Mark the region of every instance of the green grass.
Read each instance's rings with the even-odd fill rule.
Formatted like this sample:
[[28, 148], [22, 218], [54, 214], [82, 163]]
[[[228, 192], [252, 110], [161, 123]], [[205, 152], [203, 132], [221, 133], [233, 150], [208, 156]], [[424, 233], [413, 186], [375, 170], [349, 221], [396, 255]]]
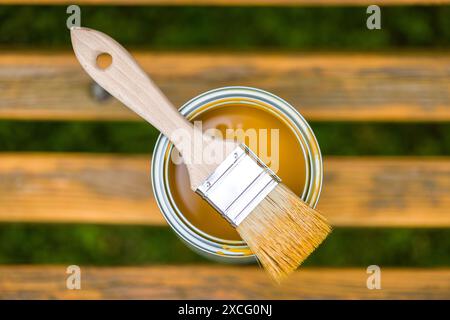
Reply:
[[11, 224], [0, 224], [0, 264], [52, 263], [90, 265], [127, 265], [151, 263], [187, 262], [192, 263], [205, 260], [186, 247], [175, 235], [166, 228], [129, 226], [68, 225], [24, 224]]
[[[362, 51], [445, 50], [450, 49], [450, 6], [382, 7], [382, 30], [370, 31], [365, 27], [365, 7], [299, 7], [295, 8], [215, 7], [114, 7], [82, 6], [82, 24], [102, 30], [110, 34], [129, 47], [159, 50], [306, 51]], [[2, 223], [0, 227], [0, 264], [47, 263], [107, 265], [132, 265], [174, 263], [209, 263], [190, 250], [168, 229], [155, 227]], [[369, 265], [430, 267], [450, 266], [450, 229], [360, 229], [338, 228], [305, 264], [312, 266], [365, 266]], [[99, 152], [127, 154], [150, 153], [158, 134], [153, 128], [141, 122], [56, 122], [0, 121], [0, 152], [42, 151], [65, 152]], [[310, 124], [315, 131], [324, 155], [372, 155], [437, 156], [450, 155], [450, 123], [388, 123], [314, 122]], [[69, 35], [65, 25], [66, 19], [65, 6], [0, 6], [0, 49], [70, 49]]]
[[[201, 257], [186, 247], [169, 229], [161, 227], [120, 226], [24, 224], [0, 224], [0, 264], [44, 264], [115, 265], [178, 264], [210, 263]], [[353, 229], [341, 228], [333, 231], [322, 246], [306, 261], [305, 266], [332, 266], [341, 267], [377, 265], [386, 266], [436, 267], [450, 265], [450, 244], [449, 240], [450, 230], [406, 229]]]
[[[150, 153], [159, 134], [154, 128], [143, 122], [64, 122], [0, 121], [0, 151], [42, 151], [69, 152]], [[311, 125], [318, 139], [323, 155], [417, 155], [423, 156], [450, 155], [450, 123], [374, 123], [340, 122], [331, 123], [321, 122], [312, 122]]]
[[[264, 48], [274, 50], [321, 50], [337, 49], [384, 50], [413, 47], [440, 49], [450, 47], [450, 6], [382, 7], [382, 30], [370, 31], [365, 26], [367, 16], [365, 7], [188, 7], [137, 7], [81, 6], [82, 12], [81, 20], [83, 25], [101, 30], [111, 35], [121, 42], [130, 46], [160, 49], [212, 49], [247, 50]], [[66, 27], [66, 6], [0, 6], [0, 45], [54, 48], [70, 46], [69, 36]]]

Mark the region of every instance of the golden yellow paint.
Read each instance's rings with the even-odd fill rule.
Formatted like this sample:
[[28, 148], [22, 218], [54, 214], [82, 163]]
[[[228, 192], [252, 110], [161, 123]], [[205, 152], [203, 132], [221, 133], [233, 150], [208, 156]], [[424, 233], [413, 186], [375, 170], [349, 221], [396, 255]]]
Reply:
[[229, 252], [242, 253], [244, 255], [250, 255], [254, 253], [248, 248], [235, 248], [228, 246], [223, 246], [223, 249], [229, 251]]
[[[305, 184], [306, 174], [305, 157], [297, 137], [285, 122], [276, 116], [256, 106], [245, 104], [229, 104], [201, 114], [194, 120], [202, 120], [203, 130], [217, 128], [225, 135], [226, 129], [267, 129], [269, 133], [271, 129], [279, 129], [279, 169], [277, 174], [289, 188], [298, 194], [302, 193]], [[206, 233], [225, 240], [240, 240], [239, 236], [232, 226], [225, 220], [208, 204], [189, 188], [189, 179], [185, 165], [176, 165], [171, 162], [169, 168], [169, 186], [177, 206], [186, 218], [196, 227]], [[270, 134], [268, 134], [267, 145], [271, 144]], [[253, 150], [257, 155], [261, 157], [259, 150]], [[249, 141], [244, 141], [248, 145]]]

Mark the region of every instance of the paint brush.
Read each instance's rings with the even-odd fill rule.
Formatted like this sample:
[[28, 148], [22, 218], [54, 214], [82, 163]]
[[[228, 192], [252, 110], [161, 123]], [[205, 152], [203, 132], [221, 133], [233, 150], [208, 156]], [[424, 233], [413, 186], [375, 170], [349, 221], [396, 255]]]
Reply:
[[[74, 27], [71, 31], [72, 45], [77, 58], [84, 69], [99, 85], [169, 138], [181, 154], [189, 172], [191, 190], [199, 194], [217, 210], [237, 231], [273, 279], [278, 282], [298, 267], [330, 233], [331, 227], [323, 216], [317, 211], [310, 207], [281, 182], [280, 178], [273, 172], [246, 146], [240, 143], [204, 134], [184, 118], [141, 68], [130, 54], [117, 42], [101, 32], [86, 28]], [[98, 59], [104, 53], [112, 58], [108, 66], [99, 64]]]

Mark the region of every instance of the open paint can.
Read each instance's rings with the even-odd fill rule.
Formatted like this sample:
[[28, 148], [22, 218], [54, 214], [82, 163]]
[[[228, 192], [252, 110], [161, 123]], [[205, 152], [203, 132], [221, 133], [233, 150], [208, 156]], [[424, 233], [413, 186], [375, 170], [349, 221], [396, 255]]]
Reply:
[[[224, 87], [204, 93], [192, 99], [180, 108], [180, 112], [189, 120], [202, 127], [202, 130], [213, 130], [222, 134], [222, 138], [236, 138], [252, 149], [282, 180], [286, 185], [312, 207], [316, 206], [321, 192], [323, 171], [322, 158], [317, 141], [309, 125], [296, 109], [279, 97], [259, 89], [247, 87]], [[202, 255], [217, 261], [235, 263], [247, 263], [255, 261], [255, 257], [230, 224], [223, 218], [198, 195], [190, 189], [188, 173], [184, 164], [174, 163], [178, 152], [164, 135], [160, 135], [155, 146], [152, 163], [151, 176], [154, 193], [158, 205], [169, 225], [188, 246]]]

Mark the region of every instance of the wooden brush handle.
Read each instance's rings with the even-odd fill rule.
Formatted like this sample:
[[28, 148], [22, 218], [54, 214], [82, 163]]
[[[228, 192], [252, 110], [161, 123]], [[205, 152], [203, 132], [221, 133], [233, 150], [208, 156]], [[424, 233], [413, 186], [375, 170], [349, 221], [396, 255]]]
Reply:
[[[183, 128], [188, 129], [188, 132], [192, 132], [192, 126], [176, 109], [149, 78], [136, 62], [132, 56], [118, 43], [113, 39], [106, 35], [100, 32], [86, 28], [78, 28], [74, 27], [71, 31], [72, 44], [76, 55], [82, 66], [89, 75], [102, 87], [132, 110], [154, 126], [169, 138], [177, 128]], [[112, 57], [112, 61], [111, 65], [103, 69], [97, 65], [97, 57], [102, 53], [107, 53]]]
[[[182, 155], [187, 165], [190, 177], [191, 187], [194, 191], [200, 185], [218, 165], [199, 162], [197, 154], [202, 154], [203, 150], [207, 144], [210, 148], [224, 148], [224, 143], [233, 143], [204, 136], [189, 122], [183, 117], [141, 68], [127, 50], [113, 39], [105, 34], [95, 30], [85, 28], [73, 27], [71, 31], [72, 43], [76, 56], [84, 69], [98, 84], [128, 107], [155, 127], [173, 142]], [[97, 56], [106, 53], [112, 57], [112, 63], [107, 67], [103, 69], [97, 65]], [[183, 143], [173, 140], [174, 135], [180, 138], [181, 132], [183, 137]], [[200, 136], [203, 143], [191, 143]], [[196, 154], [196, 161], [192, 160]]]

